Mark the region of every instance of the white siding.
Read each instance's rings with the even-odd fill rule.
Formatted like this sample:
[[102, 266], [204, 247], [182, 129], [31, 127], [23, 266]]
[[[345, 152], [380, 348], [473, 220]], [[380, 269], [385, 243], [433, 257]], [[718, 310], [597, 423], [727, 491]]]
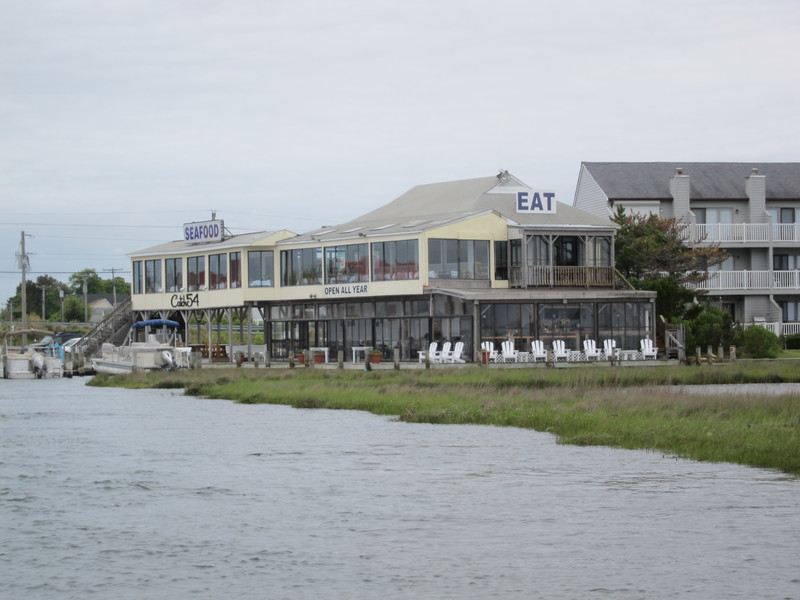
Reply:
[[579, 209], [599, 217], [610, 217], [613, 213], [608, 204], [608, 198], [589, 172], [585, 165], [581, 165], [581, 168], [573, 206]]

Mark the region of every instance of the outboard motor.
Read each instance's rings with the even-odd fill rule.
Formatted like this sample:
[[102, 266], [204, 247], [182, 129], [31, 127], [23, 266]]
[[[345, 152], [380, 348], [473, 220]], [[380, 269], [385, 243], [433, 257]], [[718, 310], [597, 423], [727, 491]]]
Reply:
[[43, 377], [45, 373], [45, 361], [43, 356], [39, 353], [35, 352], [30, 360], [35, 377], [39, 379]]
[[175, 363], [174, 358], [170, 350], [164, 350], [161, 352], [161, 356], [163, 364], [162, 368], [168, 369], [169, 370], [173, 370], [175, 367]]

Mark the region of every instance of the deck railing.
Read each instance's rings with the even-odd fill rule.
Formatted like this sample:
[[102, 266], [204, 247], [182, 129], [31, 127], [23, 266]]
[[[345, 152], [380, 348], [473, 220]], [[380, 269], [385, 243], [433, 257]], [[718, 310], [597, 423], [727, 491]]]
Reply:
[[772, 289], [789, 290], [800, 290], [800, 271], [796, 270], [790, 271], [765, 271], [715, 271], [709, 272], [706, 281], [687, 284], [690, 289], [703, 290], [768, 290]]
[[684, 240], [696, 243], [704, 242], [713, 243], [739, 243], [743, 244], [752, 243], [783, 242], [800, 242], [800, 223], [779, 224], [761, 223], [739, 223], [735, 224], [697, 224], [687, 225], [684, 230]]
[[[618, 281], [617, 274], [615, 268], [610, 266], [534, 266], [527, 266], [527, 284], [532, 287], [578, 287], [601, 288], [614, 288]], [[515, 277], [514, 268], [512, 268], [512, 286], [518, 287], [523, 285], [522, 276], [522, 268], [517, 268], [517, 277]]]

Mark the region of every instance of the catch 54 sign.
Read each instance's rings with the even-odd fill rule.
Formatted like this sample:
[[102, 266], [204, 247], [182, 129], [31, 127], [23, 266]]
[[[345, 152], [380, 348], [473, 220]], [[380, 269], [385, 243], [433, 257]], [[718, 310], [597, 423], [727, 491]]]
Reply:
[[521, 191], [517, 192], [516, 203], [516, 212], [528, 214], [556, 214], [556, 205], [555, 192], [545, 191], [537, 191], [529, 190], [527, 191]]
[[221, 220], [211, 220], [209, 221], [186, 223], [183, 227], [183, 233], [184, 241], [190, 244], [202, 244], [222, 241], [224, 233], [224, 222]]

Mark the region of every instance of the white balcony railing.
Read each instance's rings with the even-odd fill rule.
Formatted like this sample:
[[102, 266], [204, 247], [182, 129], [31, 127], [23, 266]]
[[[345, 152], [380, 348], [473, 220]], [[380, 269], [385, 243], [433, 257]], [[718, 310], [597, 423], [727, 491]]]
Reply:
[[702, 242], [717, 243], [739, 243], [743, 244], [752, 243], [783, 242], [800, 242], [800, 223], [782, 224], [756, 223], [740, 223], [738, 224], [694, 224], [686, 226], [685, 239], [694, 243]]
[[717, 271], [709, 272], [708, 277], [705, 281], [688, 284], [689, 289], [704, 290], [800, 290], [800, 270], [792, 271]]

